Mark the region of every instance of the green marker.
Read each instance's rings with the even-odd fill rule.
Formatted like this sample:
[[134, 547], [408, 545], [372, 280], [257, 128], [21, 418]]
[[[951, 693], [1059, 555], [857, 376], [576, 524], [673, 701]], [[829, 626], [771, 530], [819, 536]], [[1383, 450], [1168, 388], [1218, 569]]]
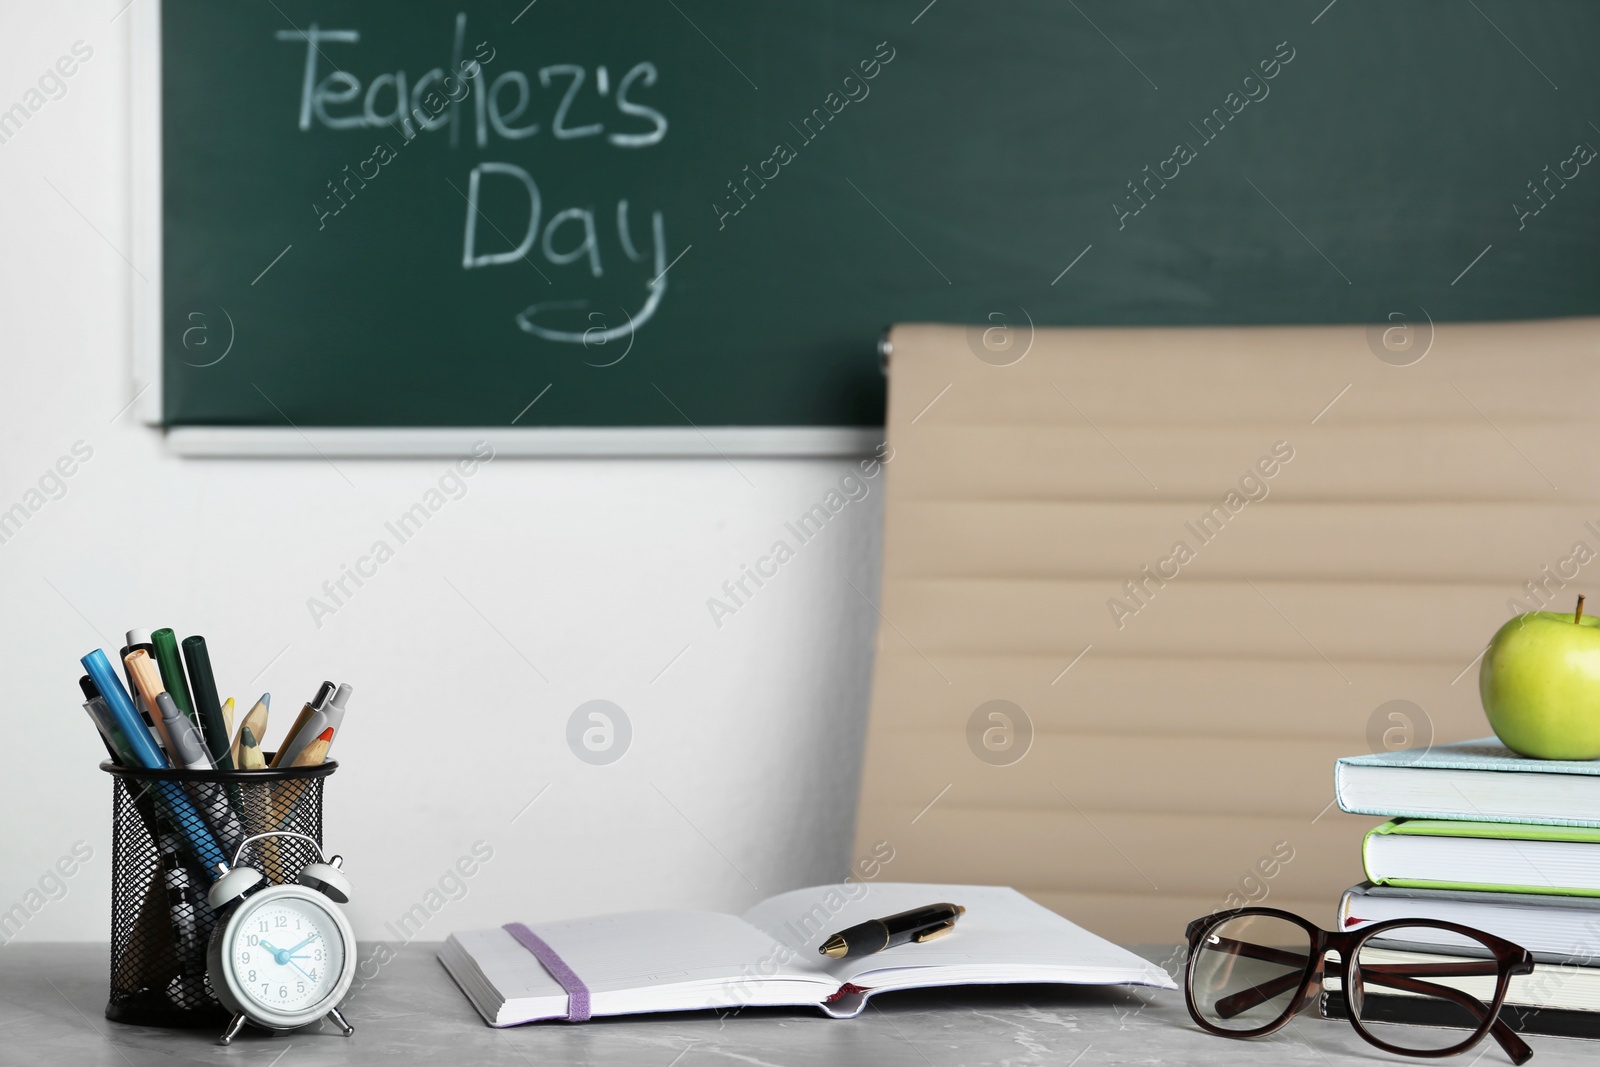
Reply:
[[198, 722], [180, 658], [176, 637], [172, 628], [162, 628], [151, 633], [151, 641], [154, 648], [154, 655], [164, 687], [171, 695], [178, 709], [191, 721]]
[[231, 744], [223, 717], [208, 650], [204, 637], [196, 635], [185, 638], [182, 643], [183, 656], [188, 672], [195, 708], [211, 759], [217, 769], [233, 770], [230, 750]]

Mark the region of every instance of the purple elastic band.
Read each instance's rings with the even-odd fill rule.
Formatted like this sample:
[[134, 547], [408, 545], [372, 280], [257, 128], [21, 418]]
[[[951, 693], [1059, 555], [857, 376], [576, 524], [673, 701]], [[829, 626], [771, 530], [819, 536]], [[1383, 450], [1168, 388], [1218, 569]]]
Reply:
[[590, 991], [580, 978], [550, 946], [522, 923], [509, 923], [502, 927], [534, 955], [550, 974], [563, 988], [569, 996], [568, 1011], [566, 1017], [567, 1021], [584, 1021], [590, 1019]]

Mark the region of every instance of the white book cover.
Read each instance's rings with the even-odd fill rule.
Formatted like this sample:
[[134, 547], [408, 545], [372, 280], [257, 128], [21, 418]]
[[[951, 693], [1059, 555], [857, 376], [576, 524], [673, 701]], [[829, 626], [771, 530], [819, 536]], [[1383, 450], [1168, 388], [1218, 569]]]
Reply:
[[1488, 822], [1600, 827], [1600, 761], [1537, 760], [1517, 755], [1493, 737], [1428, 747], [1342, 758], [1335, 766], [1335, 797], [1342, 811], [1397, 818], [1448, 819]]
[[1503, 892], [1422, 890], [1361, 884], [1345, 891], [1338, 912], [1339, 929], [1353, 930], [1390, 919], [1430, 919], [1456, 923], [1500, 936], [1529, 950], [1541, 964], [1565, 964], [1600, 968], [1600, 898], [1523, 894]]

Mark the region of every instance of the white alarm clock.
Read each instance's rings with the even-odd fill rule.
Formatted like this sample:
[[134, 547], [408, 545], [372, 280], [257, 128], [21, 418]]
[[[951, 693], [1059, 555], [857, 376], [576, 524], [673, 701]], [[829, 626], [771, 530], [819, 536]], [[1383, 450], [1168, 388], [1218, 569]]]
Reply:
[[[331, 860], [309, 864], [297, 875], [296, 883], [259, 888], [266, 879], [254, 868], [217, 863], [219, 877], [208, 892], [209, 903], [220, 913], [208, 947], [208, 973], [213, 993], [235, 1015], [220, 1039], [227, 1046], [247, 1022], [272, 1031], [290, 1030], [328, 1016], [348, 1037], [354, 1030], [337, 1008], [351, 986], [357, 964], [355, 940], [351, 926], [338, 905], [349, 901], [350, 883], [339, 868], [343, 860], [335, 855]], [[270, 837], [293, 837], [319, 845], [307, 835], [282, 831], [246, 837], [234, 855], [234, 864], [248, 843]]]

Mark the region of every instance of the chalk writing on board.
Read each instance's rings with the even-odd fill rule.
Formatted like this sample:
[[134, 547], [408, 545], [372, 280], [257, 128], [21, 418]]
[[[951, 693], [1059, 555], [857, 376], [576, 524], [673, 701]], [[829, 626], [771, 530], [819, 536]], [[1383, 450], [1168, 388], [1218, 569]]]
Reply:
[[[499, 52], [485, 39], [468, 50], [466, 13], [456, 13], [448, 63], [420, 72], [386, 65], [363, 48], [360, 28], [309, 26], [275, 32], [276, 40], [304, 46], [293, 123], [306, 134], [384, 132], [368, 154], [327, 181], [312, 205], [319, 231], [354, 202], [357, 193], [399, 157], [402, 148], [423, 136], [446, 136], [452, 149], [511, 148], [533, 139], [553, 144], [597, 138], [623, 152], [658, 145], [668, 134], [669, 118], [648, 99], [662, 77], [656, 64], [646, 59], [616, 68], [624, 73], [614, 81], [610, 65], [547, 64], [533, 71], [510, 69], [504, 59], [489, 71]], [[535, 174], [521, 164], [503, 158], [471, 161], [456, 188], [465, 201], [461, 269], [472, 272], [528, 261], [536, 254], [551, 266], [571, 269], [564, 277], [603, 278], [619, 252], [626, 263], [649, 265], [652, 275], [637, 307], [618, 307], [615, 314], [591, 309], [591, 301], [577, 298], [543, 300], [509, 311], [520, 330], [543, 340], [597, 347], [628, 337], [653, 318], [667, 292], [665, 220], [661, 210], [649, 212], [650, 249], [641, 252], [629, 223], [629, 200], [616, 201], [613, 233], [610, 214], [584, 206], [545, 205]], [[492, 186], [496, 204], [516, 204], [515, 225], [489, 223], [481, 204]]]
[[[357, 163], [354, 172], [347, 163], [335, 178], [324, 183], [332, 194], [311, 205], [317, 217], [319, 231], [326, 228], [327, 218], [339, 216], [356, 198], [357, 192], [366, 188], [368, 182], [376, 180], [384, 168], [398, 158], [397, 144], [402, 148], [418, 139], [423, 130], [437, 128], [434, 123], [449, 104], [457, 103], [470, 93], [481, 67], [476, 59], [460, 61], [464, 78], [443, 78], [444, 95], [429, 92], [409, 116], [387, 126], [394, 136], [386, 136], [373, 147], [369, 156]], [[403, 81], [404, 71], [397, 73], [397, 86]], [[492, 51], [483, 62], [492, 61]], [[483, 45], [479, 45], [480, 57]]]
[[[549, 315], [543, 323], [535, 320], [544, 312], [581, 310], [589, 306], [588, 301], [555, 301], [533, 304], [515, 316], [518, 326], [524, 331], [547, 340], [580, 343], [587, 347], [600, 345], [631, 334], [653, 317], [667, 291], [667, 266], [663, 215], [658, 211], [652, 213], [651, 224], [654, 252], [654, 276], [646, 285], [647, 297], [638, 311], [626, 315], [626, 323], [613, 326], [597, 325], [592, 317], [585, 317], [587, 325], [581, 330], [557, 329], [548, 324]], [[627, 219], [628, 201], [622, 200], [618, 202], [617, 221], [619, 240], [627, 257], [636, 263], [645, 257], [635, 249], [629, 235]], [[593, 239], [592, 220], [589, 216], [588, 241]], [[552, 219], [551, 228], [546, 230], [546, 242], [556, 223]]]

